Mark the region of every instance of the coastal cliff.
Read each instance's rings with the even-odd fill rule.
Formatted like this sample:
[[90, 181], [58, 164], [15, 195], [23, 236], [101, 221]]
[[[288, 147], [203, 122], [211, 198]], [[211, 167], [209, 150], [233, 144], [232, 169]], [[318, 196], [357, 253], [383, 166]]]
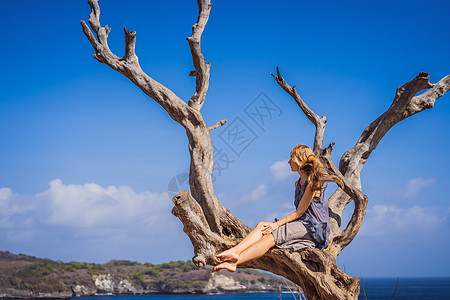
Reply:
[[[17, 255], [0, 251], [0, 298], [69, 298], [73, 296], [89, 296], [99, 294], [198, 294], [212, 293], [275, 292], [288, 289], [286, 283], [280, 278], [254, 270], [246, 269], [231, 273], [224, 271], [211, 274], [209, 268], [198, 268], [191, 262], [178, 261], [160, 264], [143, 263], [121, 260], [114, 260], [104, 264], [83, 263], [75, 262], [64, 263], [30, 256], [22, 254]], [[290, 288], [294, 286], [289, 282]]]

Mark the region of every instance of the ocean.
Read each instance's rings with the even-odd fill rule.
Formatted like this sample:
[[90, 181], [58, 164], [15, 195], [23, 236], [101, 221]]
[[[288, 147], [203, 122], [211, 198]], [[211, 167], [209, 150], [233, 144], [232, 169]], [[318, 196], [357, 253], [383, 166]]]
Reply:
[[[397, 278], [363, 278], [360, 296], [359, 299], [364, 299], [364, 292], [367, 299], [391, 299], [395, 290], [395, 294], [392, 299], [413, 300], [419, 300], [450, 299], [450, 277], [448, 278], [399, 278], [397, 287]], [[83, 300], [180, 300], [184, 299], [191, 300], [244, 300], [259, 299], [266, 300], [271, 299], [276, 300], [280, 299], [280, 293], [247, 293], [245, 294], [225, 294], [203, 295], [164, 295], [120, 296], [105, 296], [87, 297], [79, 298]], [[281, 293], [281, 299], [288, 300], [292, 300], [295, 298], [289, 293]], [[297, 294], [296, 299], [298, 300]]]

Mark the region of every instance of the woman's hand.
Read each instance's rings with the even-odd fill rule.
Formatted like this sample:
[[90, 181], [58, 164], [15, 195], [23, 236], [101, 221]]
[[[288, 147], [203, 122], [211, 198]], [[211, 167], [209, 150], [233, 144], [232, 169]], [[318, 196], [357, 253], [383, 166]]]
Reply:
[[263, 225], [262, 231], [261, 229], [263, 235], [267, 235], [270, 234], [279, 227], [277, 223], [272, 223], [268, 222], [264, 224]]

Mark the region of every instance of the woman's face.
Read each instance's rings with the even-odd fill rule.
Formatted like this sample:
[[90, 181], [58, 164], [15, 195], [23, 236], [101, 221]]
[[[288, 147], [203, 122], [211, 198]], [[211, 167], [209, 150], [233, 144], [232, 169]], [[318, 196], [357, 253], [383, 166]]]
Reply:
[[291, 171], [297, 172], [299, 170], [299, 166], [293, 161], [292, 162], [292, 158], [290, 158], [288, 162], [291, 168]]

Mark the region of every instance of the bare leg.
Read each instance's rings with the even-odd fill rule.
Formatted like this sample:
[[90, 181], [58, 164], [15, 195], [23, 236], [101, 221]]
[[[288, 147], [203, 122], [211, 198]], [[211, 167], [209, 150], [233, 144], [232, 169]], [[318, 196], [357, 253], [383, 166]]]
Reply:
[[227, 261], [234, 262], [238, 261], [240, 254], [245, 250], [260, 240], [263, 236], [262, 234], [263, 224], [261, 221], [239, 244], [217, 255], [216, 256], [219, 261]]
[[269, 249], [275, 246], [275, 242], [272, 234], [264, 236], [251, 246], [244, 250], [240, 255], [237, 261], [233, 262], [231, 261], [227, 261], [216, 266], [215, 266], [211, 272], [215, 272], [221, 269], [225, 269], [231, 272], [235, 271], [238, 265], [246, 262], [250, 260], [258, 258], [265, 254]]
[[275, 243], [274, 238], [272, 234], [268, 234], [270, 235], [265, 235], [261, 238], [259, 242], [255, 243], [252, 247], [247, 248], [246, 250], [242, 252], [237, 262], [237, 264], [241, 264], [251, 260], [254, 259], [258, 258], [262, 256], [270, 249], [275, 246]]

